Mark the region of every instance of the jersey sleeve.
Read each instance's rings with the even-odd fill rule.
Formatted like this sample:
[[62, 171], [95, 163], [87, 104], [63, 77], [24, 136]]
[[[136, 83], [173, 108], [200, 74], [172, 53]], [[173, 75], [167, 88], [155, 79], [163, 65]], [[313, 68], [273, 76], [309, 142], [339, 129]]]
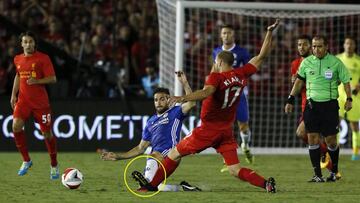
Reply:
[[173, 110], [175, 114], [175, 117], [179, 119], [180, 120], [184, 120], [187, 116], [187, 114], [185, 114], [182, 112], [182, 108], [181, 105], [179, 106], [175, 106], [174, 105]]
[[53, 65], [49, 57], [50, 56], [45, 55], [42, 60], [44, 61], [42, 61], [43, 69], [44, 77], [55, 76], [55, 72], [53, 66]]
[[13, 63], [15, 67], [16, 73], [18, 73], [17, 62], [18, 60], [18, 56], [15, 56], [13, 60]]
[[247, 64], [250, 60], [250, 55], [247, 49], [244, 49], [243, 55], [244, 53], [243, 58], [243, 64]]
[[297, 73], [298, 74], [298, 78], [302, 80], [306, 79], [306, 75], [305, 71], [306, 67], [306, 60], [305, 60], [301, 62], [299, 69]]
[[291, 74], [292, 76], [296, 75], [298, 71], [298, 67], [296, 61], [297, 60], [295, 60], [291, 62]]
[[148, 124], [147, 124], [144, 129], [142, 133], [142, 140], [149, 141], [151, 141], [151, 134], [148, 128]]
[[205, 83], [205, 85], [211, 85], [217, 87], [219, 84], [219, 74], [217, 73], [210, 73], [210, 74]]
[[235, 74], [241, 74], [245, 76], [245, 77], [249, 77], [253, 74], [257, 72], [257, 68], [253, 65], [249, 63], [246, 64], [240, 68], [237, 68], [233, 70], [237, 73]]
[[216, 54], [216, 49], [215, 47], [212, 51], [212, 60], [215, 64]]
[[350, 82], [350, 74], [348, 70], [339, 58], [338, 62], [339, 61], [338, 65], [339, 69], [339, 76], [340, 80], [342, 83], [346, 83]]

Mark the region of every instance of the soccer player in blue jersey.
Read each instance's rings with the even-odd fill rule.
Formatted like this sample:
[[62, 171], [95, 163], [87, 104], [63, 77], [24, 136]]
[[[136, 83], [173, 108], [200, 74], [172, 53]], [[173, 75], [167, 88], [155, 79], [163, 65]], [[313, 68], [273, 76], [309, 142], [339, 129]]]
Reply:
[[[168, 153], [180, 140], [180, 133], [183, 121], [186, 117], [189, 111], [195, 106], [195, 102], [188, 102], [184, 103], [180, 106], [169, 107], [168, 99], [170, 98], [169, 90], [166, 88], [158, 88], [154, 90], [154, 105], [157, 113], [149, 118], [142, 134], [142, 138], [139, 145], [124, 153], [105, 152], [100, 156], [104, 160], [108, 160], [113, 161], [132, 158], [144, 153], [147, 147], [151, 146], [152, 150], [150, 155], [158, 160], [162, 161]], [[159, 166], [156, 160], [148, 157], [146, 164], [144, 177], [151, 181]], [[171, 185], [159, 186], [159, 189], [163, 189], [163, 191], [177, 191], [181, 188], [186, 191], [195, 191], [200, 188], [194, 187], [184, 181], [177, 185]], [[188, 94], [192, 92], [184, 73], [180, 71], [181, 72], [176, 72], [177, 77], [182, 84], [186, 94]]]
[[[216, 55], [222, 51], [228, 51], [232, 52], [234, 57], [234, 61], [232, 65], [233, 68], [237, 68], [241, 67], [247, 63], [250, 59], [250, 55], [246, 49], [239, 46], [235, 44], [234, 31], [233, 27], [229, 25], [223, 25], [221, 28], [221, 34], [222, 46], [217, 47], [213, 50], [212, 55], [214, 62], [215, 62]], [[242, 142], [241, 144], [241, 148], [246, 157], [246, 161], [249, 163], [253, 162], [254, 158], [250, 151], [249, 145], [251, 133], [248, 122], [249, 120], [249, 113], [247, 97], [248, 91], [246, 87], [242, 93], [240, 97], [240, 101], [237, 108], [236, 118], [240, 132]], [[226, 164], [221, 170], [222, 173], [227, 170]]]

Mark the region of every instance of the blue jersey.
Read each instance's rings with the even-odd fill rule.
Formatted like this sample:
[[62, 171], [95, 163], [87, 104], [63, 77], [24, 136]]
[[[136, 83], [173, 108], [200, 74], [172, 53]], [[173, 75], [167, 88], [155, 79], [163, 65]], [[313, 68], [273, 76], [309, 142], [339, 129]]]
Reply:
[[[248, 51], [246, 49], [234, 44], [234, 46], [228, 50], [227, 51], [233, 52], [234, 58], [233, 68], [237, 68], [242, 66], [246, 64], [250, 59], [250, 55]], [[212, 55], [214, 62], [216, 57], [219, 52], [224, 51], [223, 46], [218, 46], [220, 47], [217, 47], [213, 50]]]
[[147, 124], [143, 130], [142, 139], [151, 143], [152, 151], [156, 151], [160, 152], [165, 157], [170, 150], [178, 143], [180, 139], [180, 133], [183, 121], [186, 117], [186, 115], [182, 113], [182, 109], [181, 106], [175, 106], [160, 115], [154, 115], [148, 119]]

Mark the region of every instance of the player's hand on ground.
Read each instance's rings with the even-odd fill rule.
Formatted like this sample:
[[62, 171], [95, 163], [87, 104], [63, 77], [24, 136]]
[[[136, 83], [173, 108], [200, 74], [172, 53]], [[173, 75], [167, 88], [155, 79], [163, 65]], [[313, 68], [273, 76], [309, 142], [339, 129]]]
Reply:
[[279, 17], [278, 19], [276, 19], [275, 23], [267, 27], [268, 32], [269, 31], [273, 31], [278, 25], [280, 21]]
[[16, 96], [12, 96], [10, 100], [10, 103], [13, 110], [17, 101], [17, 97]]
[[352, 108], [352, 102], [350, 101], [346, 101], [344, 109], [346, 110], [344, 111], [350, 111]]
[[293, 111], [293, 105], [292, 104], [288, 104], [288, 102], [285, 106], [285, 110], [284, 108], [285, 112], [285, 113], [289, 114], [287, 113], [292, 113]]
[[36, 79], [32, 77], [31, 77], [26, 81], [28, 85], [32, 85], [37, 84], [37, 79]]
[[117, 155], [115, 153], [111, 152], [103, 152], [101, 155], [101, 159], [107, 161], [116, 161], [117, 159]]
[[182, 84], [186, 84], [188, 82], [185, 74], [183, 71], [178, 71], [174, 73], [176, 74], [178, 79]]

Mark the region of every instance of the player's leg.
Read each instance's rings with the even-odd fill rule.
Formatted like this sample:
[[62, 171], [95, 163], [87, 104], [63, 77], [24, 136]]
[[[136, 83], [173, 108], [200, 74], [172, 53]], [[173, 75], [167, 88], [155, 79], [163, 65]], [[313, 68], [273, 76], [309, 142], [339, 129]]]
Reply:
[[248, 182], [253, 185], [259, 187], [266, 189], [269, 192], [275, 193], [276, 191], [275, 180], [272, 178], [268, 181], [254, 171], [248, 168], [241, 168], [239, 162], [237, 155], [236, 149], [228, 151], [226, 151], [221, 153], [229, 169], [229, 173], [233, 176], [238, 178], [241, 180]]
[[338, 144], [337, 141], [337, 137], [335, 133], [334, 135], [326, 136], [325, 139], [326, 142], [328, 147], [328, 152], [332, 161], [332, 169], [330, 175], [327, 179], [327, 181], [334, 181], [337, 179], [336, 175], [338, 172], [338, 167], [339, 153], [340, 149]]
[[30, 167], [32, 166], [32, 162], [29, 155], [27, 146], [26, 142], [26, 138], [24, 130], [25, 121], [29, 118], [31, 112], [30, 108], [29, 108], [25, 106], [20, 103], [17, 103], [14, 110], [13, 117], [13, 123], [12, 128], [14, 136], [15, 143], [17, 148], [21, 155], [23, 160], [23, 162], [18, 172], [18, 175], [21, 176], [25, 175]]
[[325, 142], [327, 143], [328, 151], [329, 154], [332, 162], [332, 168], [330, 174], [330, 175], [327, 179], [327, 181], [335, 181], [336, 179], [336, 174], [338, 173], [338, 169], [339, 153], [340, 150], [337, 139], [338, 127], [339, 123], [338, 104], [337, 100], [336, 99], [333, 103], [332, 101], [325, 103], [324, 107], [328, 110], [323, 114], [324, 118], [321, 122], [320, 125], [320, 129], [321, 133], [325, 138]]
[[299, 120], [301, 120], [297, 128], [296, 133], [296, 134], [299, 139], [304, 140], [302, 141], [306, 144], [308, 144], [308, 139], [305, 127], [304, 121], [301, 119]]
[[44, 137], [45, 144], [47, 148], [48, 153], [50, 157], [51, 162], [50, 171], [50, 179], [58, 179], [59, 177], [59, 169], [57, 159], [57, 143], [56, 138], [53, 134], [51, 129], [52, 125], [52, 116], [50, 108], [48, 108], [44, 109], [34, 110], [33, 112], [35, 120], [40, 126], [40, 128]]
[[319, 142], [320, 144], [320, 137], [319, 133], [308, 133], [309, 150], [309, 154], [310, 158], [314, 171], [314, 177], [308, 182], [324, 182], [322, 175], [320, 164], [320, 160], [321, 154], [320, 147]]
[[350, 125], [352, 132], [352, 147], [353, 153], [351, 159], [351, 160], [356, 161], [354, 160], [359, 160], [359, 156], [358, 154], [360, 146], [360, 137], [359, 126], [359, 122], [350, 121]]
[[247, 98], [244, 93], [240, 96], [240, 101], [237, 110], [237, 114], [236, 116], [239, 129], [242, 142], [241, 144], [241, 148], [245, 156], [248, 163], [253, 163], [254, 158], [255, 157], [251, 154], [249, 145], [251, 138], [251, 133], [248, 122], [249, 120], [249, 111]]

